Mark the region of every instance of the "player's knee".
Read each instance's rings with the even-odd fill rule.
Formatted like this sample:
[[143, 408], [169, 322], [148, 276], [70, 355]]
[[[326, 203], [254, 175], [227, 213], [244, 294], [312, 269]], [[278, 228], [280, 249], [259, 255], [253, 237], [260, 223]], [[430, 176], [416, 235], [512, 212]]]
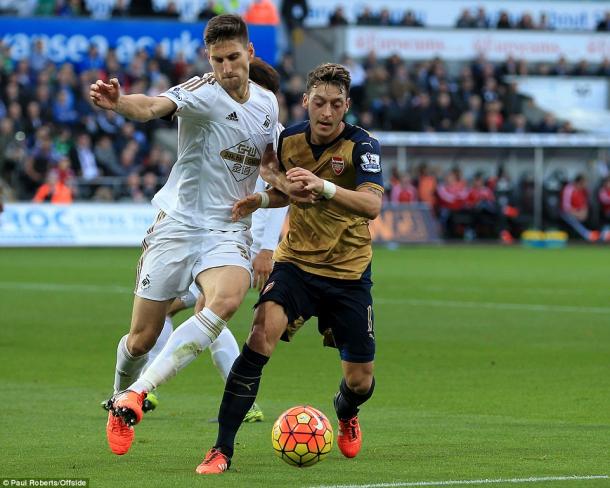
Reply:
[[132, 356], [136, 357], [141, 356], [149, 352], [153, 347], [156, 341], [156, 338], [148, 334], [136, 334], [130, 333], [127, 339], [126, 347], [128, 351]]
[[347, 386], [350, 390], [359, 395], [364, 395], [370, 391], [372, 385], [373, 379], [373, 373], [366, 371], [361, 371], [346, 375], [345, 380]]
[[209, 304], [209, 308], [217, 315], [224, 320], [227, 321], [230, 319], [240, 306], [242, 301], [240, 296], [228, 296], [226, 297], [218, 297], [214, 299], [212, 303]]

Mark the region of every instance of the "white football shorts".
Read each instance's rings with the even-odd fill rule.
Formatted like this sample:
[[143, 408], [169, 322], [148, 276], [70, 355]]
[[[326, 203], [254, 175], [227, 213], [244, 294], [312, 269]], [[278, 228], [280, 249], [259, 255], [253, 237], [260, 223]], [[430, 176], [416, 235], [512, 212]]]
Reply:
[[249, 230], [237, 231], [219, 231], [202, 229], [179, 222], [161, 211], [142, 242], [143, 252], [138, 264], [135, 294], [140, 297], [157, 301], [162, 301], [183, 296], [196, 276], [201, 272], [211, 268], [232, 265], [244, 267], [252, 275], [250, 259], [251, 234]]

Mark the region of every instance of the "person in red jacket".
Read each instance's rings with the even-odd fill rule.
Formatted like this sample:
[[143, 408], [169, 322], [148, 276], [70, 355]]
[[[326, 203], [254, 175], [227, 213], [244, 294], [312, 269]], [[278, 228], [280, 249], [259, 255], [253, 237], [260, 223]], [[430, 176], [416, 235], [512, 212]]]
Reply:
[[563, 189], [561, 193], [561, 210], [560, 214], [562, 218], [575, 232], [586, 240], [593, 242], [599, 239], [599, 232], [589, 230], [585, 225], [589, 216], [589, 197], [586, 182], [586, 177], [582, 174], [578, 174], [573, 181], [567, 184]]
[[439, 219], [442, 226], [447, 237], [458, 237], [464, 230], [460, 228], [465, 225], [468, 227], [470, 221], [466, 207], [466, 200], [468, 196], [468, 189], [465, 181], [461, 176], [461, 171], [457, 168], [453, 168], [446, 176], [444, 180], [437, 188], [437, 198]]

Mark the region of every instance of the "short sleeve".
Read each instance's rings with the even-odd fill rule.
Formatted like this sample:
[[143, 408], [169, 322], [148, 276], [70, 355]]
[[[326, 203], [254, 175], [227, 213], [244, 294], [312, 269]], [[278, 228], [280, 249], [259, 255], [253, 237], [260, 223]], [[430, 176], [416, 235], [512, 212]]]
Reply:
[[197, 118], [206, 117], [211, 111], [218, 93], [215, 87], [216, 80], [208, 74], [202, 77], [196, 76], [181, 84], [177, 85], [159, 95], [170, 99], [178, 106], [172, 116], [177, 116], [185, 118]]
[[380, 153], [380, 146], [378, 140], [368, 136], [355, 143], [352, 155], [352, 159], [356, 172], [356, 187], [366, 184], [372, 184], [383, 189], [383, 180], [381, 168]]

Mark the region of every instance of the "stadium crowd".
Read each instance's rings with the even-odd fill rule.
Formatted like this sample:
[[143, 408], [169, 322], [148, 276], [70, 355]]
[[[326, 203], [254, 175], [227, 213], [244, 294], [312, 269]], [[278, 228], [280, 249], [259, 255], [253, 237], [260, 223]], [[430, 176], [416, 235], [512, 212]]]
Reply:
[[[120, 64], [113, 49], [102, 54], [94, 44], [81, 62], [56, 65], [50, 61], [42, 41], [38, 40], [32, 48], [29, 58], [16, 62], [11, 59], [7, 45], [0, 42], [0, 186], [5, 186], [5, 199], [69, 202], [75, 199], [105, 201], [148, 201], [165, 180], [176, 158], [172, 138], [162, 135], [173, 131], [173, 123], [158, 121], [144, 125], [128, 121], [113, 113], [97, 110], [88, 101], [89, 85], [96, 80], [117, 76], [126, 93], [139, 92], [154, 95], [194, 75], [211, 71], [202, 47], [190, 63], [181, 57], [170, 61], [160, 45], [152, 52], [140, 50], [126, 66]], [[516, 84], [506, 80], [507, 75], [585, 76], [610, 76], [610, 59], [605, 59], [600, 65], [591, 65], [585, 60], [571, 65], [562, 56], [555, 64], [531, 63], [509, 57], [502, 63], [491, 63], [482, 56], [467, 63], [450, 65], [440, 58], [410, 63], [396, 54], [381, 60], [372, 51], [365, 59], [357, 60], [346, 57], [341, 62], [349, 69], [352, 79], [352, 107], [346, 121], [371, 129], [407, 131], [444, 132], [567, 133], [574, 132], [571, 122], [537, 110], [531, 101], [517, 93]], [[491, 214], [500, 215], [496, 229], [500, 234], [517, 221], [509, 207], [516, 208], [523, 204], [505, 192], [504, 203], [480, 204], [485, 201], [500, 200], [493, 178], [485, 181], [482, 175], [472, 175], [472, 182], [468, 186], [458, 173], [451, 171], [444, 175], [432, 174], [434, 185], [422, 182], [423, 175], [393, 175], [386, 197], [391, 202], [424, 201], [436, 208], [448, 235], [463, 233], [464, 225], [454, 223], [474, 222], [472, 228], [483, 227]], [[282, 81], [280, 100], [281, 122], [287, 127], [307, 117], [301, 103], [306, 78], [296, 70], [293, 56], [287, 51], [276, 66]], [[41, 0], [28, 3], [40, 14], [65, 15], [88, 15], [94, 0]], [[173, 8], [171, 1], [148, 1], [149, 10], [137, 12], [147, 2], [109, 1], [115, 10], [119, 8], [130, 14], [168, 14], [161, 7]], [[205, 2], [212, 12], [222, 11], [226, 5], [219, 2]], [[457, 203], [451, 200], [447, 187], [458, 189]], [[11, 0], [0, 0], [0, 6], [6, 8]], [[607, 203], [595, 202], [607, 210]], [[485, 206], [485, 211], [472, 211]], [[485, 14], [479, 10], [475, 18]]]

